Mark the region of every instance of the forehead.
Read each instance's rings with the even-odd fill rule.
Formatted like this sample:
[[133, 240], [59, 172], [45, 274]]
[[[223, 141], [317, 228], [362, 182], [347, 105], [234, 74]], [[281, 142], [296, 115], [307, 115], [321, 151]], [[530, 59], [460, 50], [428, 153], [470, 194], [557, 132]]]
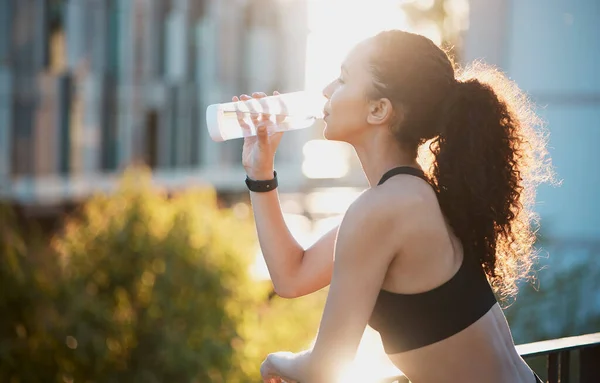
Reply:
[[342, 66], [346, 68], [350, 72], [355, 73], [359, 71], [366, 71], [369, 67], [370, 58], [373, 52], [374, 48], [372, 43], [370, 39], [361, 42], [351, 49], [344, 60]]

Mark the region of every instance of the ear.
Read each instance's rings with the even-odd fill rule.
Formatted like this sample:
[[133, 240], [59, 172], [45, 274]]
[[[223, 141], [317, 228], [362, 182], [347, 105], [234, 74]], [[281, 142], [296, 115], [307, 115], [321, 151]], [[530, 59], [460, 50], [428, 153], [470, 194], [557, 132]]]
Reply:
[[379, 98], [381, 99], [370, 101], [369, 104], [369, 112], [367, 118], [367, 123], [374, 125], [390, 124], [394, 118], [395, 112], [392, 104], [390, 100], [386, 98]]

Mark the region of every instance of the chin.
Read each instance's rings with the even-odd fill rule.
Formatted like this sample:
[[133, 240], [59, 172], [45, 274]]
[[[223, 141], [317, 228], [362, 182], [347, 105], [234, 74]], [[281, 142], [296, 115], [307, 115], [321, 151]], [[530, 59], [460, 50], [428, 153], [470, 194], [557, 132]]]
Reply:
[[330, 141], [335, 141], [339, 139], [330, 131], [326, 129], [323, 132], [323, 138]]
[[338, 140], [338, 138], [336, 136], [335, 132], [330, 125], [326, 123], [323, 132], [323, 137], [327, 140]]
[[329, 141], [333, 141], [348, 142], [347, 139], [347, 135], [343, 134], [344, 132], [337, 131], [328, 126], [323, 130], [323, 138]]

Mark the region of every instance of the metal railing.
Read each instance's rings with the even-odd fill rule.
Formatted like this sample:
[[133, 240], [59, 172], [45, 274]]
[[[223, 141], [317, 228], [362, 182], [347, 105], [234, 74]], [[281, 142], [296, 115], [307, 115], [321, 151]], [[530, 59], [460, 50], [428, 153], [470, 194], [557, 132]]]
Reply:
[[[600, 383], [600, 333], [593, 333], [579, 336], [569, 337], [517, 345], [517, 351], [528, 363], [535, 358], [546, 357], [546, 371], [536, 371], [542, 379], [546, 378], [545, 382], [550, 383]], [[383, 383], [409, 383], [408, 379], [402, 375], [380, 381]]]
[[600, 333], [549, 340], [516, 346], [519, 352], [527, 361], [536, 357], [546, 357], [546, 374], [548, 383], [600, 383]]

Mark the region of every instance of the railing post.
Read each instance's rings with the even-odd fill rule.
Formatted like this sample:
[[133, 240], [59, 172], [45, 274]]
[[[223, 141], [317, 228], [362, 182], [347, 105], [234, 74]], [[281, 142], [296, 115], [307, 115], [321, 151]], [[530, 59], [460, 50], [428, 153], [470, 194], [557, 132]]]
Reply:
[[559, 354], [559, 382], [562, 383], [569, 383], [570, 381], [570, 351], [564, 351]]
[[548, 377], [547, 382], [550, 383], [557, 383], [559, 382], [558, 378], [559, 354], [555, 352], [551, 353], [549, 353], [547, 359], [547, 371]]
[[549, 354], [547, 360], [548, 383], [569, 383], [570, 367], [570, 351], [563, 351], [559, 353], [555, 352]]
[[596, 383], [600, 382], [600, 346], [596, 345], [596, 346], [580, 349], [580, 383]]

